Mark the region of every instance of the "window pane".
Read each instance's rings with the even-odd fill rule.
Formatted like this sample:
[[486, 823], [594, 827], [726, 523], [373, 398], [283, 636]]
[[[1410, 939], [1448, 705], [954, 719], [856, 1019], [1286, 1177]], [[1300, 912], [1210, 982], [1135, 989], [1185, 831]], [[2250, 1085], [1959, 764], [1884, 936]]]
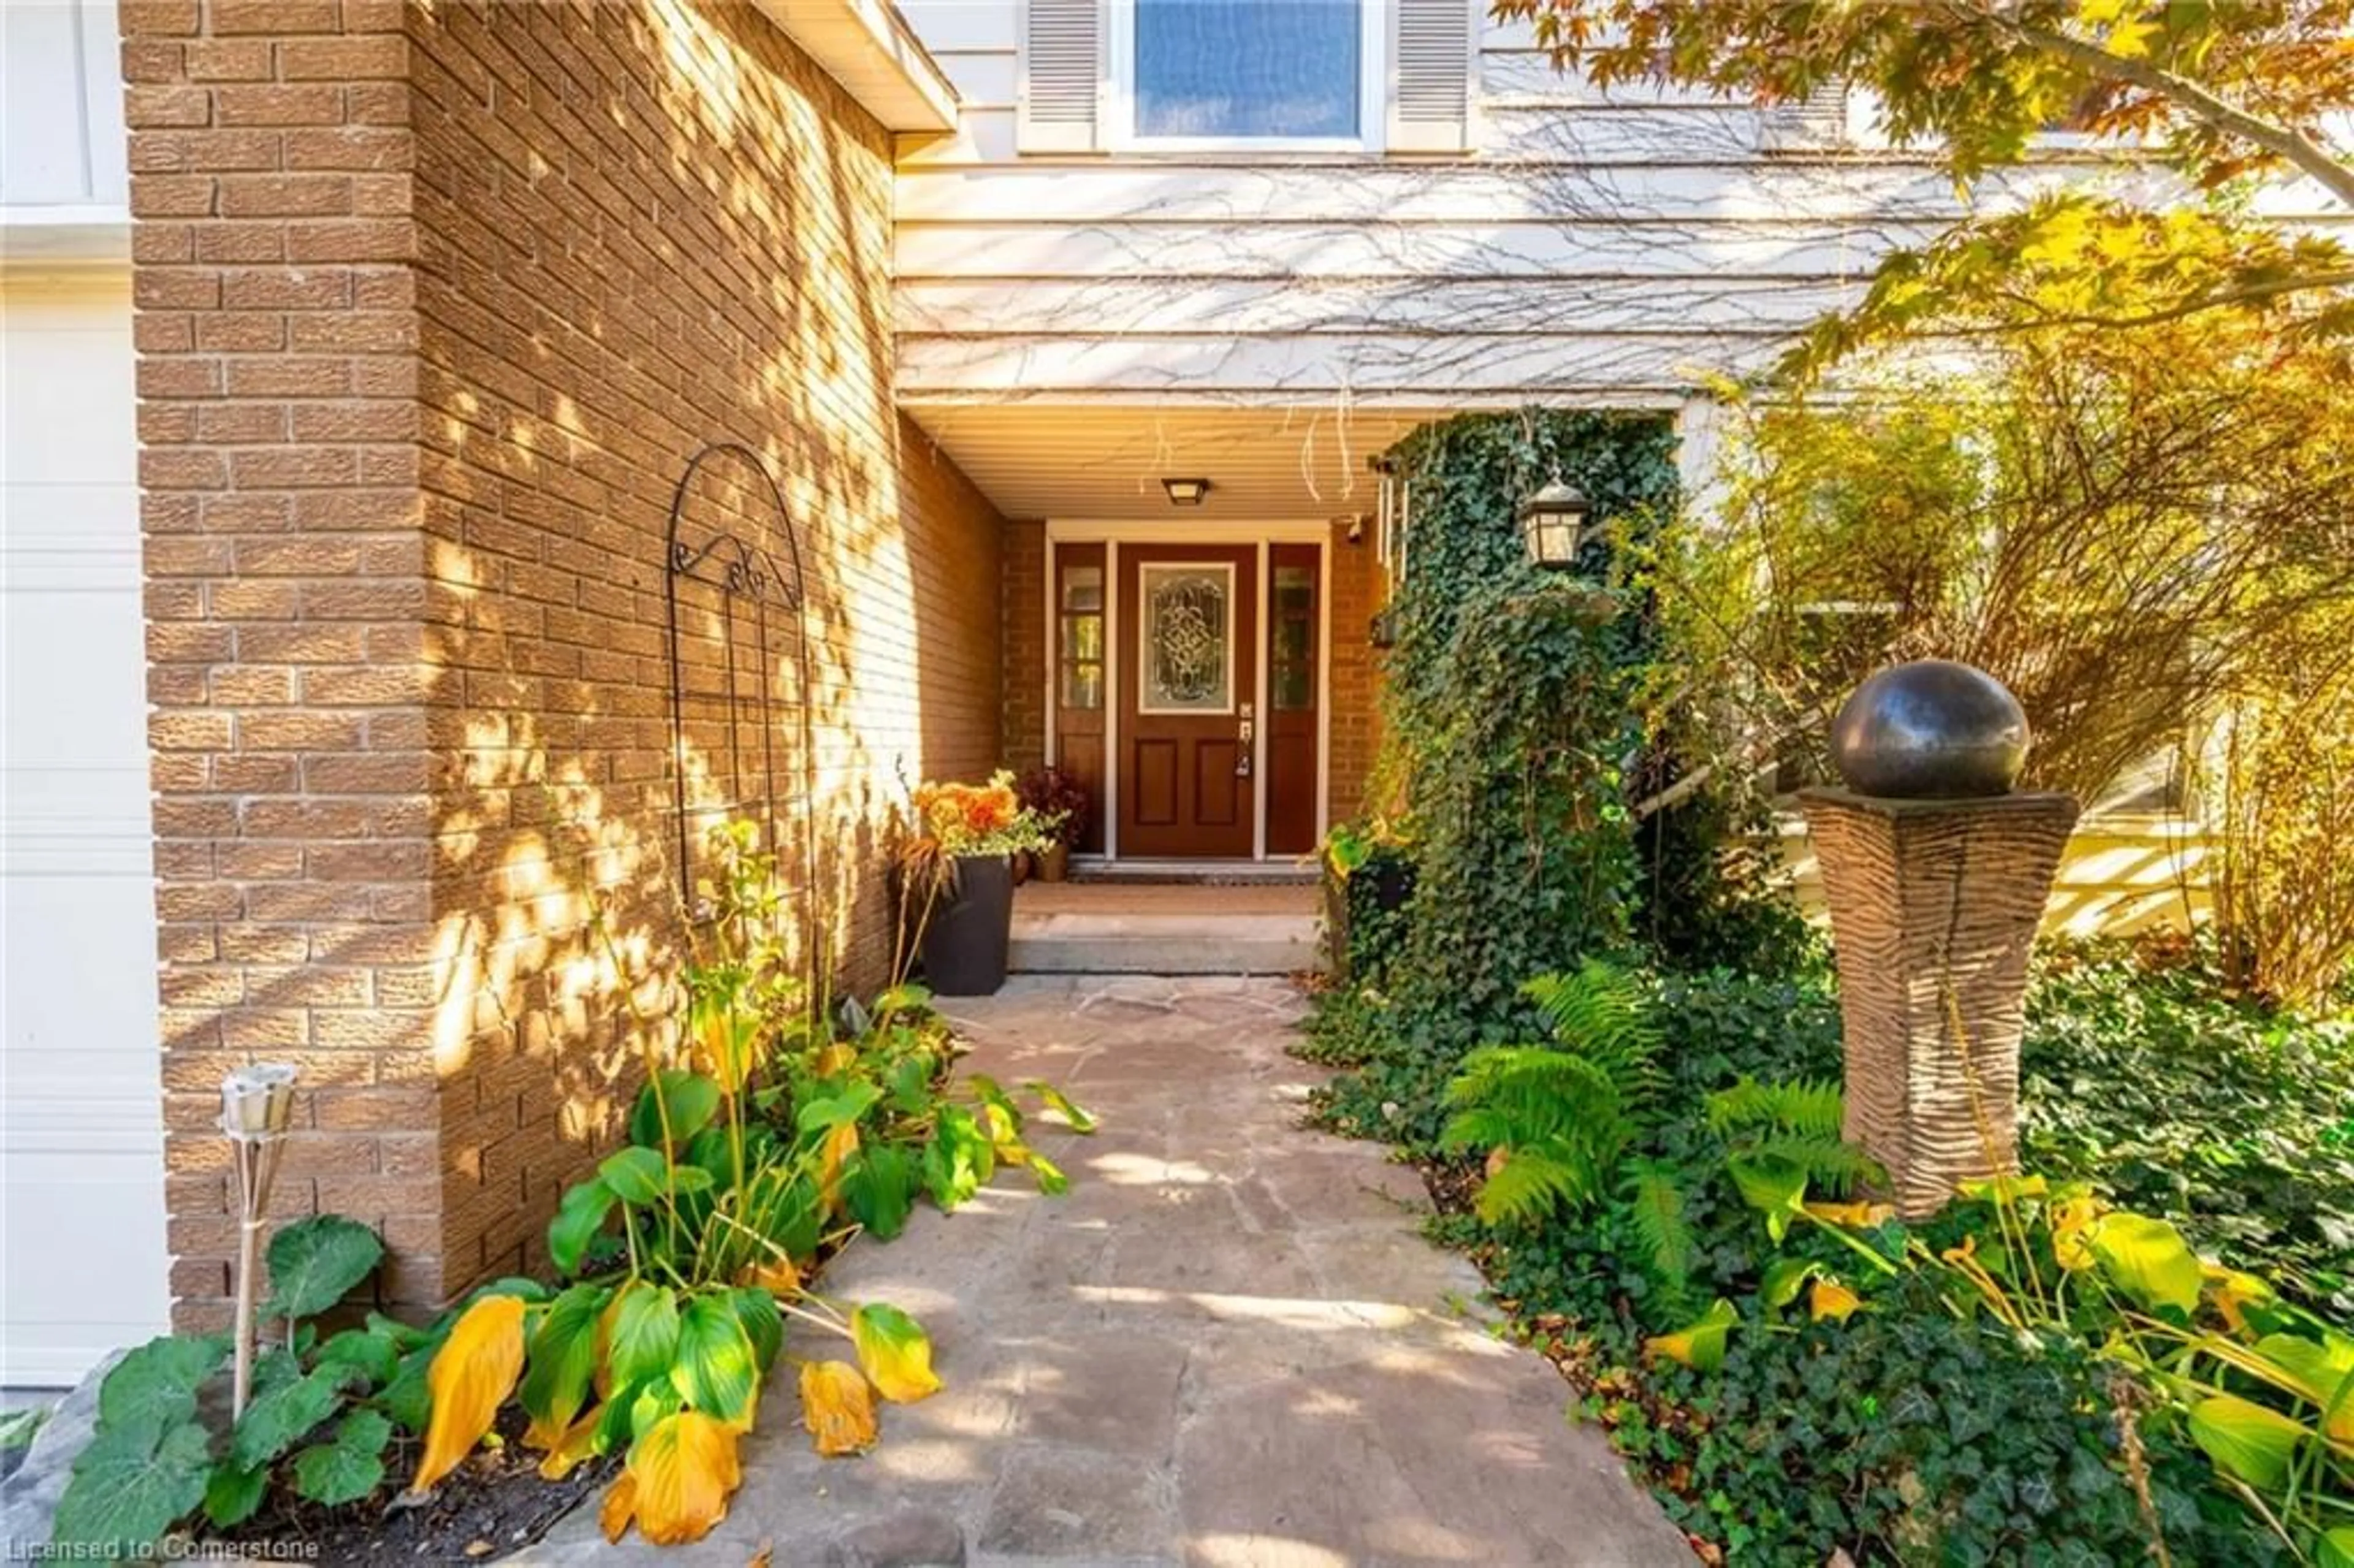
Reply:
[[1062, 608], [1067, 611], [1095, 612], [1102, 609], [1102, 567], [1090, 566], [1066, 567], [1063, 573], [1062, 590]]
[[1302, 138], [1354, 138], [1360, 132], [1360, 0], [1136, 0], [1134, 65], [1137, 133], [1147, 136]]
[[1069, 709], [1097, 710], [1103, 705], [1103, 682], [1101, 665], [1090, 662], [1070, 662], [1062, 666], [1061, 705]]
[[1102, 656], [1102, 617], [1096, 615], [1085, 615], [1066, 618], [1064, 653], [1066, 657], [1087, 661], [1099, 660]]
[[1306, 663], [1278, 667], [1272, 674], [1274, 707], [1281, 711], [1303, 711], [1313, 707], [1312, 684], [1312, 671]]

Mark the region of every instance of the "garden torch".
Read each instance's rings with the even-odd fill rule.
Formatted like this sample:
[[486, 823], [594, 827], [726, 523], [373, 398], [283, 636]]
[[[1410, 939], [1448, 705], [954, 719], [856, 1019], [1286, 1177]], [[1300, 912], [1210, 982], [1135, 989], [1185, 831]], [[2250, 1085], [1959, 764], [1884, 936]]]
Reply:
[[256, 1064], [232, 1071], [224, 1081], [222, 1129], [231, 1143], [240, 1199], [240, 1224], [235, 1303], [233, 1413], [240, 1417], [247, 1406], [250, 1387], [259, 1238], [265, 1221], [270, 1192], [292, 1118], [296, 1067], [284, 1064]]

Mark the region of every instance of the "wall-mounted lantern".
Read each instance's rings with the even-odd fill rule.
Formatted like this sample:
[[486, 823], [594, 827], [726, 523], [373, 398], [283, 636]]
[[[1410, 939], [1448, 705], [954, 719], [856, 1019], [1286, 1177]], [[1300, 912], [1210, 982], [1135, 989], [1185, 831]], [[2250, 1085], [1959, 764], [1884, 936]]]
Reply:
[[1212, 486], [1211, 482], [1204, 478], [1163, 478], [1161, 482], [1171, 503], [1179, 506], [1198, 506], [1203, 504]]
[[1528, 556], [1532, 565], [1551, 570], [1571, 569], [1584, 543], [1589, 505], [1580, 491], [1557, 478], [1522, 501], [1518, 513]]

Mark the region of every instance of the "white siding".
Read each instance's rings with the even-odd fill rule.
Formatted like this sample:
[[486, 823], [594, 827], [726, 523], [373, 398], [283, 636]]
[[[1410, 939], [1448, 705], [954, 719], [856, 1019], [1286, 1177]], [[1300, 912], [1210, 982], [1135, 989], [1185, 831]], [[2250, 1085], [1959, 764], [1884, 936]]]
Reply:
[[901, 397], [917, 408], [1019, 397], [1051, 401], [1509, 404], [1532, 397], [1670, 406], [1706, 375], [1758, 367], [1811, 318], [1849, 296], [1890, 246], [1925, 239], [1964, 210], [1950, 184], [1927, 160], [1887, 153], [1765, 152], [1780, 141], [1771, 114], [1680, 90], [1601, 90], [1554, 71], [1522, 26], [1489, 25], [1479, 34], [1471, 154], [1453, 158], [1028, 155], [1016, 149], [1019, 8], [1014, 0], [910, 0], [902, 9], [964, 100], [956, 134], [903, 143], [896, 213]]

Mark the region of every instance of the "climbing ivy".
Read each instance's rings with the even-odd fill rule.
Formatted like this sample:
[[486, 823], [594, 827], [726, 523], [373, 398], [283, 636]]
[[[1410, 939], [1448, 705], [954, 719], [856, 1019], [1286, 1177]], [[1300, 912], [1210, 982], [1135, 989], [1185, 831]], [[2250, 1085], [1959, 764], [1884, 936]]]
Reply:
[[[1670, 958], [1723, 960], [1738, 935], [1684, 929], [1686, 909], [1719, 923], [1727, 811], [1707, 790], [1638, 831], [1628, 798], [1681, 766], [1661, 744], [1671, 727], [1653, 717], [1662, 638], [1639, 576], [1628, 567], [1678, 500], [1674, 428], [1666, 417], [1621, 411], [1536, 411], [1466, 417], [1423, 428], [1386, 454], [1409, 495], [1405, 564], [1392, 605], [1396, 638], [1384, 665], [1383, 751], [1375, 772], [1374, 804], [1405, 824], [1416, 876], [1403, 939], [1387, 969], [1386, 1041], [1334, 1088], [1335, 1118], [1421, 1144], [1436, 1134], [1437, 1092], [1464, 1053], [1479, 1042], [1535, 1035], [1519, 986], [1532, 976], [1643, 944]], [[1551, 574], [1528, 564], [1516, 512], [1520, 499], [1556, 477], [1579, 488], [1603, 527], [1573, 574]]]

